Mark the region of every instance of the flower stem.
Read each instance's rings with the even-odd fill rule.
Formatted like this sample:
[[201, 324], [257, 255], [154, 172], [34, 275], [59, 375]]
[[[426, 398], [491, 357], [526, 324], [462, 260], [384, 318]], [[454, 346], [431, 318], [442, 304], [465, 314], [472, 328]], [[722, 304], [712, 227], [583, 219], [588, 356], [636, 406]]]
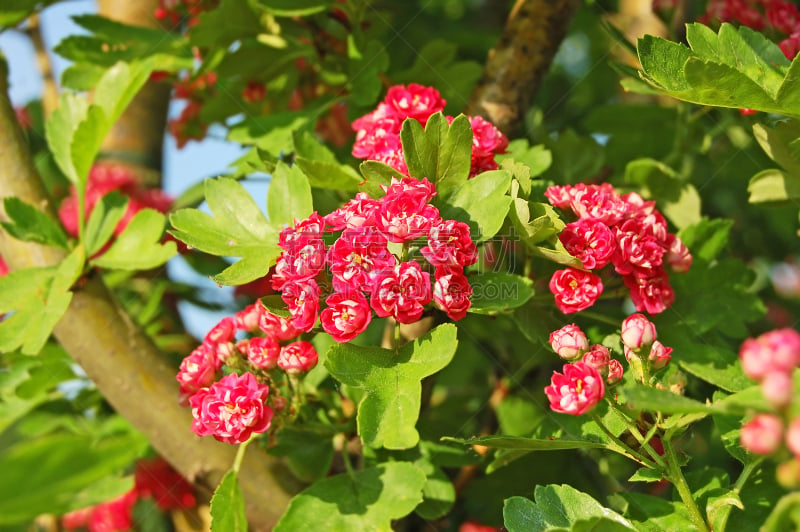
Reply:
[[668, 469], [669, 468], [667, 477], [675, 487], [681, 499], [689, 512], [690, 518], [700, 532], [710, 532], [704, 517], [696, 503], [686, 480], [678, 463], [678, 459], [671, 442], [665, 439], [662, 443], [666, 453]]
[[[749, 479], [753, 472], [760, 466], [764, 459], [764, 457], [760, 457], [747, 463], [734, 484], [733, 490], [738, 494]], [[727, 512], [724, 513], [717, 522], [716, 529], [722, 532], [726, 529], [727, 522], [732, 508], [729, 507]]]
[[399, 322], [395, 321], [394, 332], [394, 348], [395, 354], [396, 356], [399, 352], [401, 341], [401, 330]]
[[627, 426], [629, 431], [634, 437], [640, 445], [650, 456], [657, 465], [663, 470], [667, 471], [667, 466], [661, 457], [649, 443], [653, 431], [649, 432], [647, 436], [642, 435], [635, 421], [618, 405], [606, 396], [606, 400], [610, 407], [619, 414]]
[[239, 445], [237, 449], [237, 453], [235, 457], [234, 462], [232, 466], [232, 470], [238, 474], [247, 448], [250, 443], [255, 439], [256, 435], [254, 433], [249, 439]]
[[598, 415], [594, 413], [589, 413], [590, 416], [601, 429], [612, 441], [618, 449], [611, 449], [631, 458], [643, 465], [652, 469], [661, 469], [658, 465], [630, 447], [616, 436], [607, 428]]

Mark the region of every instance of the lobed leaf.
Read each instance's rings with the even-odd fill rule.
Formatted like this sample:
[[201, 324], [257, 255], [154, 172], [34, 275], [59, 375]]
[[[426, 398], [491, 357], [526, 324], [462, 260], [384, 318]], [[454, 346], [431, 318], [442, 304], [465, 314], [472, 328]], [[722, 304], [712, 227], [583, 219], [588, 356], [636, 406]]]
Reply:
[[245, 512], [244, 499], [240, 488], [236, 471], [229, 470], [215, 490], [210, 503], [211, 527], [211, 532], [247, 532], [248, 528]]

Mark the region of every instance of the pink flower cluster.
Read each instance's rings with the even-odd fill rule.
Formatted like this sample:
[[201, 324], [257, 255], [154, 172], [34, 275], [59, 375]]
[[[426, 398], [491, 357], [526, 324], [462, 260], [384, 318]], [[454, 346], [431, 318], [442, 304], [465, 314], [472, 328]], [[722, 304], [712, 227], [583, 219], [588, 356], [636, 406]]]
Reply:
[[795, 3], [785, 0], [710, 0], [707, 5], [705, 14], [699, 18], [700, 22], [706, 24], [713, 22], [725, 22], [744, 25], [758, 31], [764, 31], [770, 34], [779, 34], [781, 39], [779, 45], [785, 56], [791, 61], [800, 50], [800, 11]]
[[800, 416], [790, 417], [793, 410], [792, 403], [794, 399], [792, 377], [794, 369], [800, 365], [800, 334], [792, 329], [778, 329], [763, 334], [756, 338], [747, 339], [741, 346], [739, 355], [745, 375], [760, 383], [763, 395], [775, 410], [775, 413], [759, 413], [742, 426], [740, 441], [743, 448], [755, 454], [768, 455], [778, 452], [784, 442], [794, 457], [795, 465], [800, 461]]
[[[477, 261], [477, 251], [467, 224], [453, 220], [443, 220], [430, 201], [437, 191], [428, 180], [405, 177], [384, 187], [386, 195], [378, 201], [361, 192], [351, 201], [323, 218], [315, 213], [280, 232], [279, 245], [283, 251], [278, 260], [272, 280], [273, 289], [280, 291], [291, 315], [290, 324], [300, 331], [311, 331], [319, 318], [323, 329], [339, 342], [350, 341], [364, 331], [371, 321], [373, 310], [378, 317], [392, 317], [401, 323], [412, 323], [420, 319], [426, 306], [432, 301], [453, 320], [464, 318], [469, 307], [472, 290], [462, 270]], [[412, 241], [425, 236], [427, 244], [419, 249], [424, 261], [412, 260], [403, 261], [389, 250], [390, 243], [399, 244], [407, 250]], [[340, 236], [327, 248], [323, 240], [324, 232], [340, 232]], [[332, 286], [332, 292], [325, 297], [325, 307], [320, 313], [322, 294], [321, 286]], [[433, 289], [431, 279], [429, 268], [433, 269]]]
[[572, 211], [579, 219], [569, 223], [559, 235], [559, 239], [569, 253], [581, 261], [584, 270], [569, 267], [555, 272], [549, 285], [559, 309], [566, 314], [581, 311], [593, 305], [603, 292], [603, 283], [601, 277], [586, 270], [599, 270], [611, 264], [627, 286], [636, 309], [654, 314], [660, 313], [672, 304], [674, 297], [666, 267], [678, 273], [687, 272], [693, 259], [689, 251], [677, 236], [668, 232], [666, 220], [656, 208], [654, 201], [644, 201], [636, 192], [620, 195], [611, 184], [605, 183], [600, 185], [550, 186], [544, 194], [555, 207]]
[[623, 368], [619, 361], [611, 358], [610, 350], [599, 344], [590, 345], [586, 336], [577, 325], [569, 324], [550, 334], [549, 340], [552, 348], [561, 358], [574, 362], [564, 365], [562, 373], [554, 372], [551, 383], [544, 391], [548, 398], [552, 409], [557, 412], [575, 415], [581, 415], [591, 410], [604, 397], [606, 384], [612, 386], [619, 382], [623, 375]]
[[[275, 385], [271, 388], [265, 383], [274, 381], [276, 369], [294, 377], [307, 372], [315, 367], [318, 361], [318, 353], [311, 343], [296, 339], [301, 333], [289, 320], [270, 312], [259, 301], [231, 317], [224, 318], [208, 332], [202, 344], [183, 360], [176, 377], [180, 385], [182, 401], [191, 405], [194, 420], [191, 428], [198, 436], [211, 435], [217, 440], [233, 444], [242, 443], [253, 435], [269, 430], [276, 409], [281, 411], [285, 402]], [[248, 368], [243, 374], [230, 373], [220, 379], [224, 366], [231, 368]], [[236, 341], [236, 331], [243, 331], [254, 336]]]
[[126, 532], [134, 528], [133, 507], [139, 499], [152, 499], [162, 511], [177, 509], [189, 509], [195, 507], [197, 502], [191, 484], [169, 465], [163, 458], [140, 459], [136, 464], [134, 476], [134, 489], [112, 500], [93, 506], [84, 508], [67, 513], [61, 519], [62, 528], [68, 531], [86, 529], [90, 532]]
[[[355, 157], [383, 162], [405, 175], [409, 174], [403, 155], [400, 134], [403, 122], [407, 119], [415, 119], [424, 127], [432, 114], [443, 111], [446, 102], [435, 88], [412, 83], [407, 86], [397, 85], [390, 88], [385, 98], [374, 111], [355, 120], [352, 125], [357, 134], [352, 152]], [[473, 141], [470, 176], [474, 176], [484, 171], [497, 169], [498, 165], [494, 159], [495, 155], [505, 153], [509, 140], [495, 127], [480, 116], [468, 118], [473, 131]], [[448, 116], [447, 120], [451, 123], [454, 118]]]
[[[123, 166], [118, 164], [98, 162], [92, 166], [88, 178], [85, 201], [85, 219], [87, 220], [98, 202], [105, 196], [113, 191], [117, 191], [128, 197], [128, 205], [125, 213], [114, 230], [114, 235], [119, 236], [134, 216], [143, 209], [150, 208], [165, 214], [170, 208], [174, 200], [158, 188], [142, 188], [133, 173]], [[59, 209], [59, 217], [67, 232], [73, 237], [77, 237], [79, 232], [78, 223], [78, 199], [77, 192], [73, 186], [70, 191], [70, 195], [63, 200]]]

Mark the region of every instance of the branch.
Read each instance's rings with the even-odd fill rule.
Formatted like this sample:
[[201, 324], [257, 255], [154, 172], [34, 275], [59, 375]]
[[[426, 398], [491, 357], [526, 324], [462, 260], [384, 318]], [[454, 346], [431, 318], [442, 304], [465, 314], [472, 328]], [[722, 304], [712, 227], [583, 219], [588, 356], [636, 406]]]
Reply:
[[36, 60], [42, 79], [43, 86], [42, 103], [45, 118], [49, 117], [50, 113], [57, 108], [59, 95], [57, 85], [54, 78], [52, 66], [48, 53], [43, 40], [41, 27], [38, 14], [30, 17], [25, 32], [33, 45], [35, 50]]
[[[161, 183], [162, 151], [171, 87], [168, 83], [148, 82], [132, 101], [106, 137], [101, 148], [100, 158], [125, 165], [135, 173], [143, 186], [150, 187], [160, 187]], [[157, 0], [99, 0], [99, 11], [101, 15], [129, 25], [160, 29], [166, 32], [170, 31], [155, 18], [154, 13], [159, 4]]]
[[556, 53], [579, 6], [579, 0], [517, 0], [496, 47], [490, 51], [482, 76], [474, 90], [464, 113], [471, 115], [480, 115], [489, 120], [505, 134], [512, 138], [522, 133], [524, 115], [541, 85]]
[[[84, 370], [111, 405], [148, 439], [155, 449], [196, 485], [210, 492], [233, 463], [236, 452], [235, 448], [208, 438], [199, 438], [190, 433], [191, 416], [188, 410], [177, 405], [178, 390], [174, 369], [166, 363], [164, 357], [115, 301], [100, 279], [96, 277], [80, 288], [74, 289], [74, 297], [68, 311], [55, 328], [54, 336]], [[0, 64], [0, 200], [8, 196], [16, 196], [55, 218], [54, 208], [41, 183], [8, 98], [6, 77]], [[262, 452], [248, 453], [241, 470], [240, 479], [247, 504], [248, 517], [254, 530], [269, 530], [280, 517], [289, 501], [289, 492], [297, 489], [288, 473], [280, 470], [278, 461]], [[12, 269], [56, 264], [65, 257], [61, 250], [19, 241], [0, 231], [0, 252]], [[0, 220], [7, 218], [0, 202]]]

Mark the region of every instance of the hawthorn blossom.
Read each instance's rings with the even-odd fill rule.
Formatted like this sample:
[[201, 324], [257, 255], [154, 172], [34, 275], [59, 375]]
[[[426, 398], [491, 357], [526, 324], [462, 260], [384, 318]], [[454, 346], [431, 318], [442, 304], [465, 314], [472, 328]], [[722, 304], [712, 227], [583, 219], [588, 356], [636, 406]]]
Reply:
[[588, 412], [596, 406], [603, 397], [605, 390], [603, 379], [596, 369], [581, 362], [563, 365], [563, 374], [554, 371], [550, 386], [545, 387], [544, 391], [550, 402], [551, 409], [557, 412], [574, 415], [580, 415]]
[[318, 361], [318, 353], [312, 344], [306, 341], [297, 341], [284, 346], [281, 350], [278, 360], [278, 366], [285, 371], [290, 374], [296, 375], [308, 372], [316, 366]]
[[375, 222], [375, 215], [381, 203], [379, 200], [372, 199], [365, 193], [359, 191], [354, 198], [344, 205], [324, 217], [325, 223], [330, 229], [336, 231], [344, 229], [352, 229], [373, 226]]
[[645, 311], [651, 314], [657, 314], [662, 312], [672, 304], [675, 298], [674, 291], [669, 284], [667, 274], [662, 270], [652, 277], [641, 278], [634, 275], [624, 276], [623, 279], [624, 284], [628, 287], [631, 299], [637, 311]]
[[433, 299], [437, 307], [447, 313], [448, 317], [456, 321], [460, 320], [466, 316], [468, 310], [471, 306], [471, 297], [473, 290], [467, 278], [461, 273], [456, 272], [452, 273], [442, 269], [437, 269], [435, 275], [435, 281], [433, 291]]
[[216, 374], [221, 366], [221, 362], [218, 357], [216, 351], [211, 347], [205, 344], [201, 344], [188, 356], [183, 359], [180, 365], [179, 370], [176, 376], [176, 380], [180, 383], [180, 392], [182, 396], [188, 396], [193, 394], [203, 388], [210, 386], [216, 379]]
[[599, 276], [570, 267], [566, 269], [556, 271], [551, 278], [549, 285], [550, 291], [554, 294], [557, 307], [565, 314], [569, 314], [583, 310], [592, 306], [602, 293], [603, 289], [602, 281]]
[[261, 315], [259, 321], [259, 329], [269, 337], [279, 342], [285, 341], [295, 338], [302, 332], [295, 327], [290, 319], [283, 318], [265, 310]]
[[375, 275], [380, 271], [393, 268], [398, 263], [395, 257], [388, 249], [388, 242], [385, 236], [372, 227], [364, 227], [355, 229], [345, 230], [328, 251], [328, 263], [336, 288], [341, 291], [370, 291]]
[[743, 448], [752, 453], [762, 455], [768, 455], [778, 450], [782, 442], [784, 429], [783, 423], [779, 417], [772, 414], [758, 414], [753, 418], [742, 426], [740, 437], [740, 442]]
[[423, 191], [410, 189], [387, 193], [383, 200], [376, 216], [376, 226], [386, 237], [390, 242], [402, 243], [418, 237], [428, 232], [432, 224], [436, 223], [440, 220], [438, 208], [426, 203], [429, 199]]
[[672, 348], [664, 346], [661, 342], [655, 341], [652, 345], [648, 358], [651, 368], [657, 370], [664, 368], [667, 365], [671, 358]]
[[389, 88], [384, 101], [396, 117], [411, 118], [417, 120], [424, 126], [431, 115], [444, 109], [446, 102], [441, 96], [438, 90], [432, 87], [427, 87], [419, 84], [411, 83], [406, 87], [402, 85], [396, 85]]
[[606, 224], [599, 220], [581, 219], [567, 224], [558, 237], [568, 253], [580, 260], [584, 268], [588, 270], [599, 269], [609, 264], [616, 249], [616, 243], [613, 232]]
[[761, 381], [761, 386], [762, 393], [767, 401], [774, 407], [781, 408], [788, 406], [791, 402], [794, 393], [791, 372], [777, 371], [767, 373]]
[[790, 423], [786, 432], [786, 445], [795, 457], [800, 457], [800, 416], [796, 416]]
[[275, 339], [266, 337], [254, 337], [247, 340], [243, 340], [237, 344], [237, 349], [245, 355], [250, 363], [258, 369], [268, 370], [276, 367], [281, 348], [280, 344]]
[[589, 350], [584, 354], [581, 360], [582, 363], [597, 370], [601, 377], [606, 378], [608, 375], [610, 361], [611, 361], [609, 349], [599, 344], [596, 344], [591, 346]]
[[574, 324], [570, 324], [562, 327], [561, 329], [551, 332], [549, 336], [549, 342], [553, 350], [563, 359], [572, 361], [580, 358], [589, 347], [588, 339], [578, 326]]
[[471, 237], [469, 226], [465, 223], [452, 220], [443, 220], [436, 224], [432, 225], [428, 233], [428, 245], [421, 248], [420, 251], [427, 261], [434, 266], [466, 267], [477, 262], [477, 248]]
[[339, 293], [333, 293], [326, 300], [327, 308], [322, 311], [320, 316], [323, 329], [337, 342], [346, 342], [353, 339], [364, 331], [370, 323], [372, 312], [366, 298], [360, 293], [356, 291], [351, 291], [347, 294]]
[[655, 324], [651, 323], [643, 314], [637, 313], [629, 316], [623, 321], [621, 329], [621, 340], [624, 345], [634, 350], [637, 350], [651, 346], [656, 339], [657, 335]]
[[744, 373], [753, 380], [760, 381], [768, 374], [774, 372], [790, 372], [800, 364], [800, 334], [789, 328], [770, 331], [761, 335], [755, 339], [751, 338], [744, 341], [740, 349], [739, 355]]
[[608, 374], [606, 378], [606, 382], [609, 386], [613, 386], [622, 380], [623, 374], [623, 366], [619, 361], [615, 359], [610, 359], [608, 366]]
[[495, 155], [505, 153], [509, 143], [508, 138], [490, 122], [479, 116], [474, 117], [469, 117], [469, 121], [473, 132], [473, 143], [471, 155], [471, 165], [470, 176], [474, 176], [484, 171], [494, 170], [500, 167], [495, 160]]
[[253, 375], [248, 372], [241, 376], [231, 373], [209, 387], [198, 391], [190, 400], [193, 418], [192, 429], [198, 436], [210, 435], [219, 441], [232, 444], [238, 444], [247, 441], [253, 434], [262, 433], [269, 429], [274, 412], [265, 403], [269, 393], [269, 387], [258, 383]]
[[140, 498], [151, 498], [161, 510], [165, 511], [175, 509], [189, 509], [195, 507], [197, 503], [192, 486], [182, 475], [172, 468], [168, 462], [161, 457], [157, 456], [149, 459], [141, 459], [136, 462], [134, 475], [135, 489]]
[[412, 323], [418, 320], [422, 315], [424, 308], [432, 299], [430, 274], [422, 271], [420, 266], [415, 260], [399, 264], [395, 269], [380, 272], [375, 280], [370, 301], [372, 307], [379, 317], [393, 316], [400, 323]]
[[288, 283], [284, 285], [282, 293], [282, 300], [287, 304], [291, 317], [291, 324], [296, 330], [308, 332], [313, 328], [317, 320], [320, 306], [319, 301], [320, 291], [318, 285], [312, 278], [308, 280]]

